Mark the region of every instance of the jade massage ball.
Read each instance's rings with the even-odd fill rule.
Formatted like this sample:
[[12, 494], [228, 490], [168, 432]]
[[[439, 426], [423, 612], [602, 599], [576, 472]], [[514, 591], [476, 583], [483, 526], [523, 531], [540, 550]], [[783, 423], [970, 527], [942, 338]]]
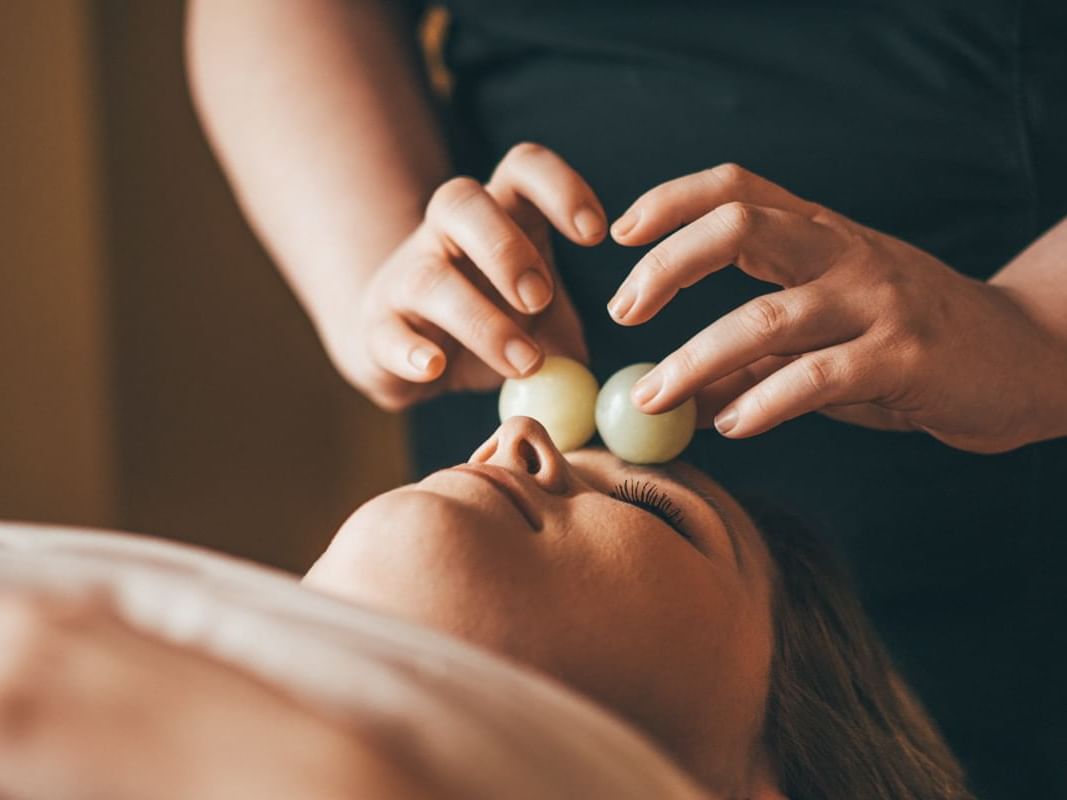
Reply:
[[562, 356], [548, 356], [539, 370], [532, 375], [522, 378], [506, 380], [501, 389], [498, 408], [501, 421], [516, 415], [532, 417], [543, 425], [558, 450], [564, 452], [580, 448], [592, 437], [596, 429], [595, 415], [598, 387], [596, 379], [585, 366], [578, 362]]
[[637, 363], [621, 369], [609, 378], [600, 391], [596, 401], [595, 412], [596, 427], [604, 443], [610, 451], [623, 460], [636, 464], [649, 464], [664, 463], [678, 456], [691, 441], [696, 427], [696, 403], [692, 397], [668, 412], [652, 415], [641, 412], [631, 403], [630, 392], [635, 383], [656, 365], [649, 363]]

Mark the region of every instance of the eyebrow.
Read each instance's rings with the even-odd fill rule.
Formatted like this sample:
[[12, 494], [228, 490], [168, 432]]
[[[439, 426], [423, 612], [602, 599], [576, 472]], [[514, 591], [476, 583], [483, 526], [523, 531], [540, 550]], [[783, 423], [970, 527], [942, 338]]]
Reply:
[[666, 478], [690, 491], [702, 500], [722, 522], [730, 542], [736, 564], [740, 569], [743, 563], [740, 550], [738, 533], [731, 517], [717, 500], [692, 482], [679, 472], [675, 471], [669, 466], [654, 468], [646, 468], [642, 471]]

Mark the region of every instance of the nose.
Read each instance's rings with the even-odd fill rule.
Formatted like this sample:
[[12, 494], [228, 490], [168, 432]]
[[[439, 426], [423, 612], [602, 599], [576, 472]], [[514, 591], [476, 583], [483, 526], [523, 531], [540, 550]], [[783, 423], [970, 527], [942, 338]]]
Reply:
[[524, 472], [531, 476], [544, 491], [562, 496], [572, 490], [573, 479], [570, 466], [560, 451], [556, 448], [544, 427], [531, 417], [513, 416], [504, 421], [493, 435], [469, 458], [469, 463], [497, 465], [510, 470]]

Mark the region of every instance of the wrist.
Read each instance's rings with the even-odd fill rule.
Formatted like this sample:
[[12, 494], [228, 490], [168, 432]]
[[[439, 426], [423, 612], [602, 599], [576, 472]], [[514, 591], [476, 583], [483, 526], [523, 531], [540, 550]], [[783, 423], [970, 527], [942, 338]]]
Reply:
[[1018, 385], [1026, 392], [1027, 401], [1025, 417], [1026, 421], [1020, 432], [1018, 446], [1067, 436], [1067, 332], [1059, 330], [1058, 326], [1048, 324], [1041, 305], [1033, 303], [1026, 293], [1013, 286], [990, 283], [986, 284], [1003, 298], [1031, 331], [1032, 347], [1022, 354], [1025, 366]]

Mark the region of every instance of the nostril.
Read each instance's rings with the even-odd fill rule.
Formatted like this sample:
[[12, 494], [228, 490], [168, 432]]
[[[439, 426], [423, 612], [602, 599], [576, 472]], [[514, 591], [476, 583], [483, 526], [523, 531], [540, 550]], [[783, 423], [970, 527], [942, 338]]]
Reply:
[[535, 447], [527, 441], [524, 440], [519, 443], [518, 450], [519, 455], [525, 464], [526, 470], [529, 474], [536, 474], [540, 471], [541, 465], [539, 456]]

